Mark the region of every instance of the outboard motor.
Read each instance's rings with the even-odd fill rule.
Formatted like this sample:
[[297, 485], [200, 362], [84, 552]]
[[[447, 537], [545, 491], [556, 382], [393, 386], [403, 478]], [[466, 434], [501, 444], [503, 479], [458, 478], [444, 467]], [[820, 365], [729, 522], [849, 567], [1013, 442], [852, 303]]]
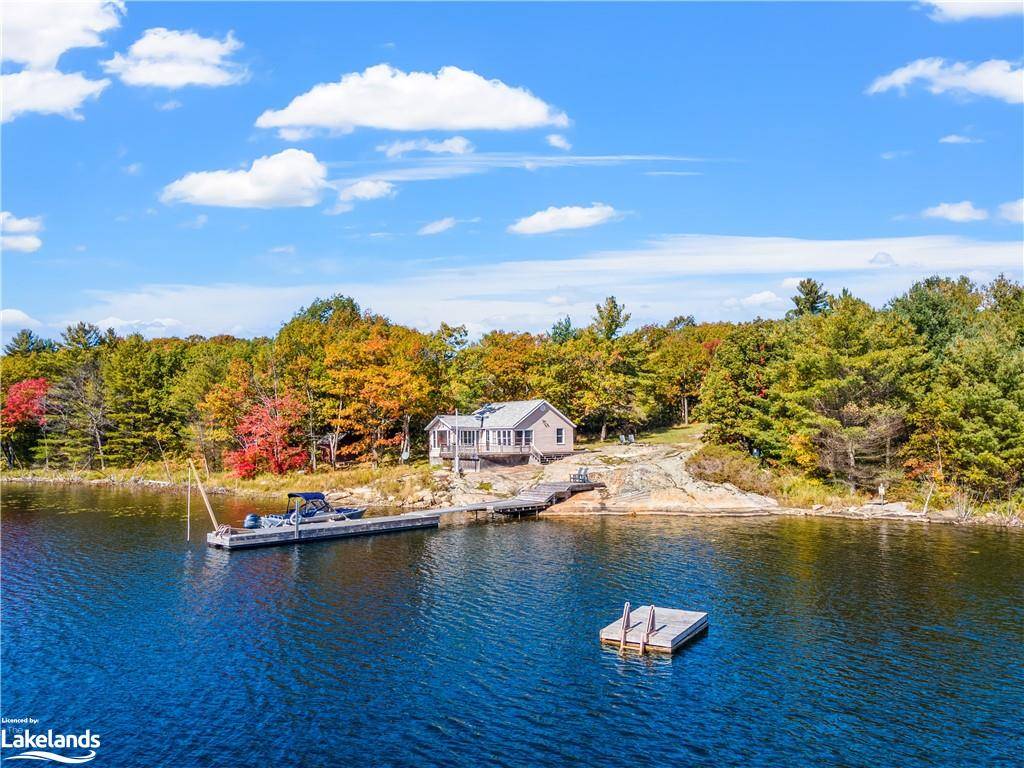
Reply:
[[261, 519], [256, 513], [249, 513], [244, 520], [243, 527], [247, 529], [257, 529], [261, 528]]

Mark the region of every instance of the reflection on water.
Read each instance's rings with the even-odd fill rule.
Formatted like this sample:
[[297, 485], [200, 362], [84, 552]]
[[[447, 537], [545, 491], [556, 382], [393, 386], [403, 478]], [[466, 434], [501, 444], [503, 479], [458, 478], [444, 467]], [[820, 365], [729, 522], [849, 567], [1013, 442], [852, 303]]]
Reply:
[[[3, 498], [3, 716], [40, 718], [42, 728], [93, 730], [103, 737], [96, 765], [136, 766], [343, 765], [641, 765], [663, 762], [739, 765], [1012, 765], [1021, 760], [1021, 709], [1024, 702], [1024, 536], [1010, 532], [816, 519], [743, 520], [657, 519], [530, 520], [230, 553], [202, 545], [210, 521], [194, 502], [192, 543], [185, 544], [182, 498], [163, 493], [8, 485]], [[709, 611], [711, 631], [672, 659], [621, 657], [599, 645], [596, 632], [620, 614], [623, 600]], [[250, 510], [275, 511], [282, 505], [216, 498], [217, 512], [234, 521]]]

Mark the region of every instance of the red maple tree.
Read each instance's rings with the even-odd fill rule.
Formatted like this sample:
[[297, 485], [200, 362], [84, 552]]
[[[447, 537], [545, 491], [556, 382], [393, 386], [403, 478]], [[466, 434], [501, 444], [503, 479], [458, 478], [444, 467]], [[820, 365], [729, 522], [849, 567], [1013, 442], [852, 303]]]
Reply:
[[263, 471], [280, 474], [303, 466], [309, 457], [306, 449], [295, 445], [301, 438], [302, 421], [307, 411], [302, 402], [290, 394], [276, 396], [265, 396], [250, 407], [237, 426], [235, 432], [241, 448], [225, 453], [224, 462], [239, 478], [250, 478]]
[[36, 378], [19, 381], [9, 387], [0, 415], [4, 433], [12, 432], [23, 426], [41, 426], [45, 421], [45, 413], [44, 400], [49, 388], [49, 382], [44, 378]]

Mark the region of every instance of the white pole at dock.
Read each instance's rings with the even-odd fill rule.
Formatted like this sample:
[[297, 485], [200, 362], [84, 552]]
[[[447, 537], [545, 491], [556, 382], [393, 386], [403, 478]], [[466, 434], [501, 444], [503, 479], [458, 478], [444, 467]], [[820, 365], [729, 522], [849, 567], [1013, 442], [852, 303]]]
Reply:
[[456, 420], [454, 456], [454, 471], [457, 476], [460, 470], [459, 452], [460, 446], [459, 412], [456, 407], [455, 416]]
[[188, 468], [187, 483], [187, 500], [186, 507], [187, 517], [186, 540], [190, 542], [190, 518], [191, 496], [191, 467]]

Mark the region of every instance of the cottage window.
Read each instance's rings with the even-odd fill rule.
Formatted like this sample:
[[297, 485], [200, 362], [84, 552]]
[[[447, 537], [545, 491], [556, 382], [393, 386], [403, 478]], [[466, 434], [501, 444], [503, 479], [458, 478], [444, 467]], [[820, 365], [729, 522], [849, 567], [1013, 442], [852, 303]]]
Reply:
[[476, 432], [468, 430], [461, 432], [461, 444], [465, 446], [472, 446], [476, 444]]
[[512, 446], [512, 430], [494, 430], [493, 432], [495, 444], [499, 446]]
[[565, 432], [564, 428], [556, 428], [555, 433], [555, 438], [556, 444], [561, 445], [565, 445]]
[[533, 443], [533, 430], [515, 430], [515, 446], [531, 446]]

